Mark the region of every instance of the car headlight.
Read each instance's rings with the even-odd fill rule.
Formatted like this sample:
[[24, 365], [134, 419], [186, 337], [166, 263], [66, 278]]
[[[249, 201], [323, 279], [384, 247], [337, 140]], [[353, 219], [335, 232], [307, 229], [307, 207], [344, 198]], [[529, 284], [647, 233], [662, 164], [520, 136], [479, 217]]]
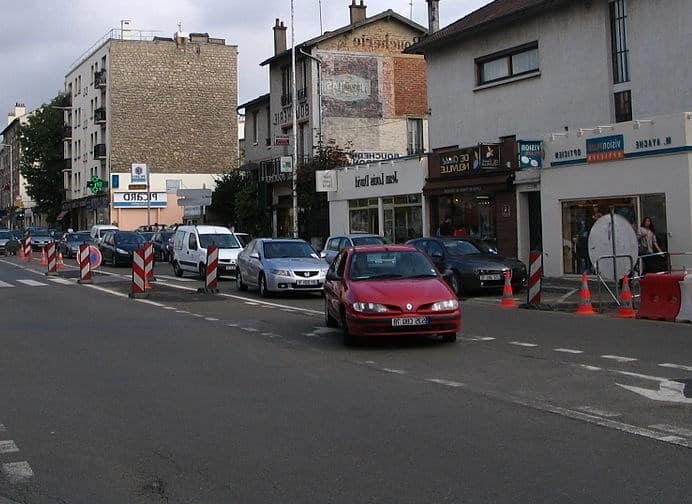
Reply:
[[291, 272], [289, 270], [279, 269], [272, 269], [271, 272], [273, 274], [281, 276], [291, 276]]
[[450, 311], [458, 309], [459, 304], [457, 299], [450, 299], [448, 300], [442, 301], [432, 304], [431, 309], [433, 311]]
[[377, 303], [357, 302], [352, 304], [352, 306], [355, 311], [363, 313], [383, 313], [387, 311], [386, 306]]
[[116, 252], [120, 254], [129, 254], [129, 252], [125, 250], [118, 248], [116, 248]]

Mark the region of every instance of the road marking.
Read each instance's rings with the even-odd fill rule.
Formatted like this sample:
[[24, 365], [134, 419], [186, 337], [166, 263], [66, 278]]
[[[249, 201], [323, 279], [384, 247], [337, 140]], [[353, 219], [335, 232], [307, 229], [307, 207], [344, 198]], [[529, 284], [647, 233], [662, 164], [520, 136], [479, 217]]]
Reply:
[[194, 313], [188, 313], [192, 316], [198, 318], [203, 318], [203, 315]]
[[690, 438], [692, 438], [692, 429], [684, 428], [671, 425], [667, 424], [655, 424], [653, 425], [649, 425], [649, 429], [650, 428], [666, 432], [680, 436]]
[[522, 342], [514, 341], [509, 342], [509, 344], [517, 346], [526, 347], [535, 347], [539, 346], [537, 344]]
[[668, 381], [668, 378], [654, 376], [637, 373], [625, 371], [614, 369], [608, 369], [608, 371], [624, 375], [658, 382]]
[[85, 286], [92, 289], [113, 295], [120, 297], [126, 298], [130, 297], [126, 294], [120, 293], [120, 292], [89, 284], [82, 284]]
[[580, 367], [583, 369], [591, 371], [599, 371], [603, 369], [600, 367], [584, 364], [579, 364], [579, 368]]
[[143, 299], [137, 299], [135, 300], [141, 303], [150, 305], [162, 308], [166, 306], [161, 303], [149, 300]]
[[692, 366], [688, 366], [676, 364], [668, 363], [657, 364], [660, 367], [676, 369], [679, 369], [687, 371], [692, 371]]
[[402, 375], [407, 374], [407, 371], [398, 369], [388, 368], [380, 368], [380, 370], [389, 373]]
[[55, 283], [63, 285], [68, 285], [72, 286], [76, 283], [72, 281], [64, 278], [48, 277], [48, 280]]
[[600, 357], [604, 359], [608, 359], [613, 360], [624, 363], [625, 362], [631, 362], [639, 360], [635, 358], [621, 356], [613, 355], [601, 355]]
[[607, 418], [612, 418], [620, 416], [620, 413], [609, 412], [602, 410], [589, 406], [582, 406], [576, 409], [599, 416]]
[[205, 317], [205, 320], [208, 321], [213, 321], [211, 322], [219, 321], [219, 319], [217, 318], [209, 317]]
[[194, 279], [188, 278], [182, 278], [165, 275], [157, 274], [156, 276], [158, 280], [158, 278], [162, 278], [167, 280], [183, 282], [196, 282], [199, 281]]
[[692, 404], [692, 398], [689, 398], [684, 395], [685, 384], [679, 382], [667, 380], [665, 381], [659, 382], [659, 390], [654, 390], [616, 383], [620, 387], [654, 401], [689, 404]]
[[174, 307], [170, 306], [164, 306], [163, 308], [166, 310], [173, 310], [177, 312], [179, 311]]
[[7, 463], [2, 464], [2, 471], [5, 475], [11, 484], [21, 483], [33, 477], [35, 475], [27, 461]]
[[496, 339], [497, 338], [491, 337], [483, 337], [475, 336], [471, 337], [461, 337], [460, 339], [467, 341], [481, 342], [492, 341]]
[[0, 432], [5, 432], [6, 430], [5, 426], [2, 424], [0, 424]]
[[255, 328], [251, 327], [241, 327], [242, 330], [249, 332], [259, 332], [259, 330]]
[[19, 450], [14, 441], [13, 440], [9, 440], [7, 441], [0, 441], [0, 454], [18, 452]]
[[238, 324], [234, 323], [227, 323], [226, 325], [229, 327], [238, 327]]
[[0, 288], [5, 288], [9, 287], [10, 288], [14, 287], [14, 285], [1, 281], [0, 282]]
[[21, 283], [28, 286], [36, 287], [43, 286], [47, 286], [48, 284], [28, 279], [18, 279], [20, 280], [15, 280], [19, 283]]
[[582, 354], [583, 352], [584, 351], [574, 349], [564, 348], [555, 348], [554, 351], [558, 352], [574, 354]]
[[567, 299], [578, 291], [578, 289], [572, 289], [558, 299], [557, 303], [562, 303], [566, 301]]
[[451, 387], [464, 387], [464, 384], [459, 382], [444, 379], [432, 378], [428, 378], [430, 379], [425, 379], [425, 381]]

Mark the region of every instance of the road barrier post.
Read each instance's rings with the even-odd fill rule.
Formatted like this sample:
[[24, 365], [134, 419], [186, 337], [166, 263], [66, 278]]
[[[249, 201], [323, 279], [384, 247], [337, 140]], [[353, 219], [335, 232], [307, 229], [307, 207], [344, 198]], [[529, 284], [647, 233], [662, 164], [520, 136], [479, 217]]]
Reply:
[[46, 275], [54, 276], [58, 274], [58, 267], [55, 242], [51, 242], [46, 246], [47, 256], [47, 270]]
[[214, 246], [208, 246], [206, 256], [207, 256], [205, 272], [205, 287], [198, 289], [198, 292], [209, 293], [213, 294], [219, 292], [217, 287], [218, 283], [218, 247]]
[[144, 298], [148, 296], [146, 290], [146, 273], [147, 273], [145, 261], [145, 251], [143, 249], [133, 251], [132, 268], [132, 274], [131, 291], [129, 295], [130, 298]]
[[80, 277], [77, 283], [84, 284], [88, 284], [92, 283], [92, 276], [90, 258], [90, 246], [87, 244], [80, 244], [78, 252], [78, 260], [80, 272]]

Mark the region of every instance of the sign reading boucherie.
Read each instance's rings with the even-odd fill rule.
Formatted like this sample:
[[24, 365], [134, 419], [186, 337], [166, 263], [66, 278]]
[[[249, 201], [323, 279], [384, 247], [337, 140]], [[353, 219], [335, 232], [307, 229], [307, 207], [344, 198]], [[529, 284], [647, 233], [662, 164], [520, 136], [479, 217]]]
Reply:
[[[147, 205], [151, 208], [165, 208], [167, 205], [167, 192], [154, 192], [150, 193], [144, 192], [115, 192], [113, 195], [113, 208], [147, 208]], [[147, 204], [150, 199], [149, 205]]]

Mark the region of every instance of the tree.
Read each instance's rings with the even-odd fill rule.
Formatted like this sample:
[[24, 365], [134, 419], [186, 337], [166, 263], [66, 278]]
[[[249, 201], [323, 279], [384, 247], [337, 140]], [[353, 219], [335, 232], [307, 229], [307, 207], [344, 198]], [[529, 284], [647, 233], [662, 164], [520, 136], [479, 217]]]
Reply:
[[235, 203], [236, 197], [241, 188], [244, 183], [241, 172], [237, 170], [229, 170], [221, 175], [216, 181], [216, 186], [212, 194], [212, 200], [211, 211], [223, 222], [232, 226], [237, 221], [236, 214]]
[[63, 186], [63, 169], [64, 165], [63, 144], [63, 128], [64, 120], [62, 110], [54, 107], [64, 107], [69, 104], [68, 97], [64, 95], [58, 95], [48, 104], [44, 104], [30, 116], [26, 124], [19, 127], [19, 135], [22, 151], [20, 170], [26, 180], [28, 196], [36, 203], [36, 208], [39, 213], [45, 214], [48, 223], [54, 224], [65, 197]]
[[236, 170], [229, 170], [216, 180], [216, 187], [212, 195], [211, 211], [225, 224], [233, 226], [238, 230], [254, 235], [267, 234], [267, 219], [265, 209], [260, 207], [262, 198], [258, 198], [258, 185], [255, 173]]

